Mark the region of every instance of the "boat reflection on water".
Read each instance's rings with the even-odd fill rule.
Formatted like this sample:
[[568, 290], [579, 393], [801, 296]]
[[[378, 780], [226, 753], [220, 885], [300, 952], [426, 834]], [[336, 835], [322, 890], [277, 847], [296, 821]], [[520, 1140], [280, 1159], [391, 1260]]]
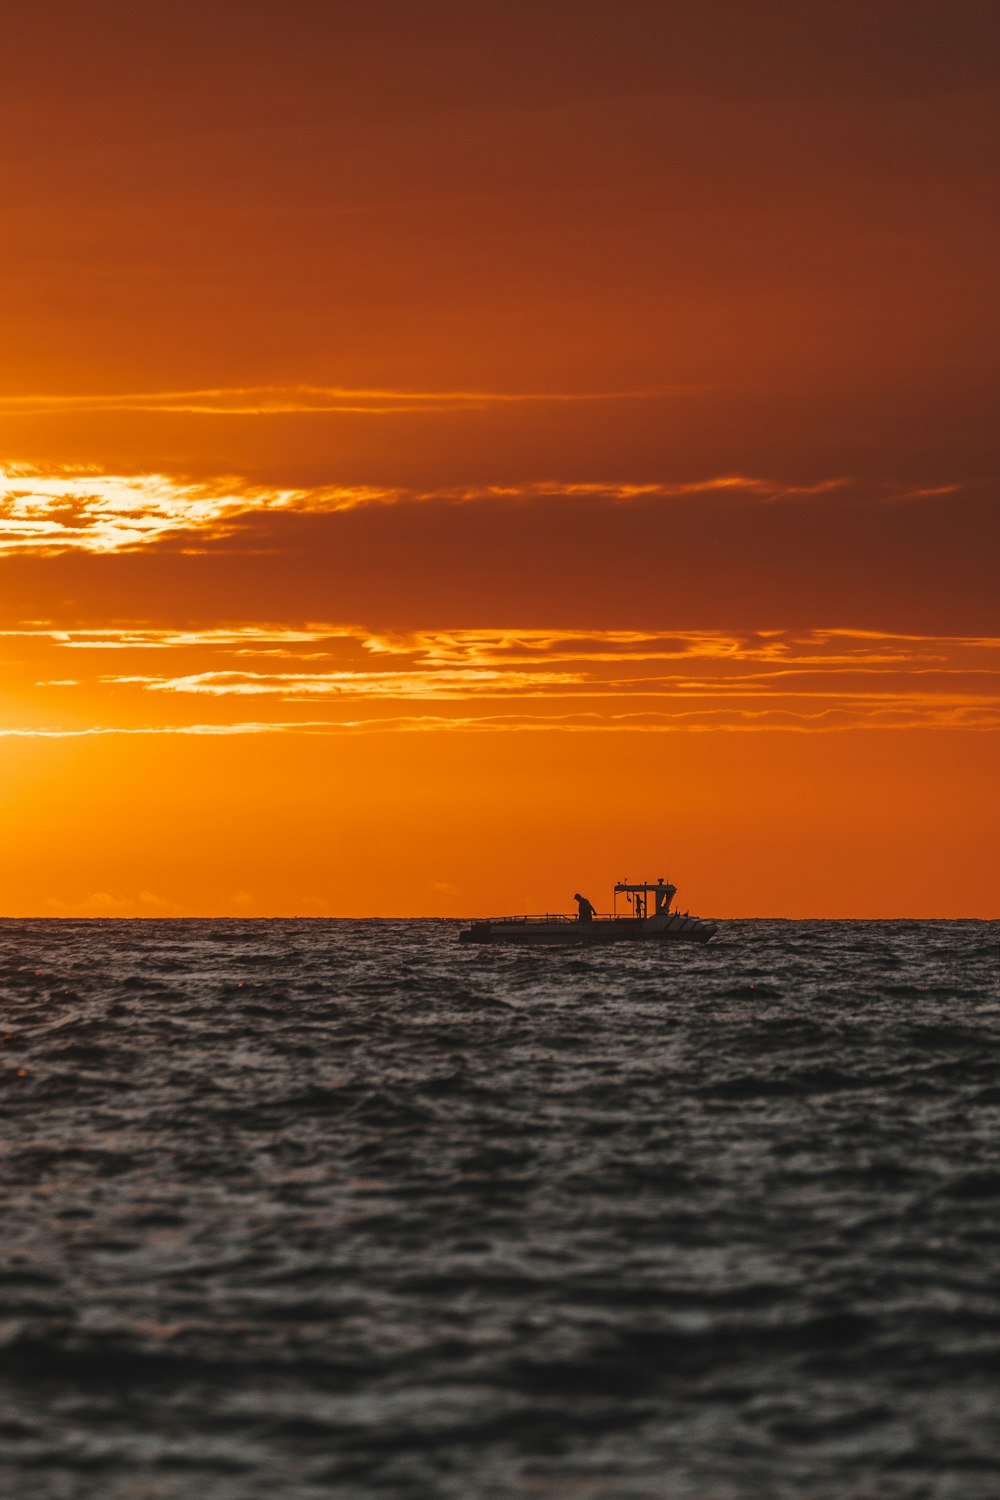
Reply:
[[[670, 909], [677, 888], [661, 878], [655, 883], [618, 882], [614, 887], [613, 913], [598, 916], [587, 899], [578, 895], [579, 915], [552, 914], [497, 917], [475, 920], [459, 936], [461, 942], [478, 943], [562, 944], [601, 943], [620, 941], [667, 941], [708, 942], [717, 932], [717, 924]], [[630, 910], [619, 915], [618, 904], [622, 895]]]

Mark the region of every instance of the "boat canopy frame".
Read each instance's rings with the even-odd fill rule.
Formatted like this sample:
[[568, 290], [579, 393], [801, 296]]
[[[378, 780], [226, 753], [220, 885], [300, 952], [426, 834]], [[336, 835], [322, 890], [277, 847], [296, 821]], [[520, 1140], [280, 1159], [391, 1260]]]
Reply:
[[649, 894], [654, 896], [654, 914], [667, 913], [669, 909], [677, 888], [661, 877], [656, 883], [620, 881], [615, 884], [613, 913], [615, 918], [620, 920], [618, 913], [618, 894], [625, 895], [627, 903], [633, 908], [631, 915], [638, 920], [644, 920], [647, 916]]

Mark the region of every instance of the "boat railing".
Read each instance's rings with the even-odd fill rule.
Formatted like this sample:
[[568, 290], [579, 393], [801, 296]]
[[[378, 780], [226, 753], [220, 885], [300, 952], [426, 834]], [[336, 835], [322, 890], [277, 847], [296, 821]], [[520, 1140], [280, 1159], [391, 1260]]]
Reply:
[[519, 924], [550, 922], [558, 922], [573, 923], [577, 918], [561, 913], [547, 913], [543, 914], [532, 914], [497, 916], [478, 919], [493, 925], [508, 924]]
[[[477, 921], [493, 925], [523, 925], [541, 923], [562, 923], [572, 925], [579, 925], [579, 916], [562, 913], [547, 913], [541, 914], [507, 915], [473, 919]], [[634, 920], [632, 914], [617, 914], [611, 913], [595, 914], [593, 921], [613, 921]]]

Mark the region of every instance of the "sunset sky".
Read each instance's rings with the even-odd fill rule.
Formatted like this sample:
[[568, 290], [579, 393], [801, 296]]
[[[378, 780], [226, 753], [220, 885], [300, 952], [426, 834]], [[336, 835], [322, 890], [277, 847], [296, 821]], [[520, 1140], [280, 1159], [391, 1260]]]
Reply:
[[569, 909], [577, 889], [605, 910], [615, 879], [669, 877], [702, 916], [1000, 916], [1000, 567], [997, 313], [1000, 6], [989, 0], [179, 0], [39, 0], [5, 17], [0, 252], [0, 915], [455, 915]]

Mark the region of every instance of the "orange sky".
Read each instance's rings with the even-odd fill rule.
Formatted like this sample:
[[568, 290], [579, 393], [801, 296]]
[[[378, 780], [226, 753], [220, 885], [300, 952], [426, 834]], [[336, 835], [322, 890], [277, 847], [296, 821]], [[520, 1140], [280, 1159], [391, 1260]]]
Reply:
[[0, 344], [0, 914], [451, 914], [567, 907], [581, 888], [603, 909], [615, 878], [671, 875], [684, 905], [707, 915], [998, 915], [997, 296], [997, 7], [990, 1], [509, 0], [493, 6], [433, 0], [41, 4], [8, 21], [3, 123]]

